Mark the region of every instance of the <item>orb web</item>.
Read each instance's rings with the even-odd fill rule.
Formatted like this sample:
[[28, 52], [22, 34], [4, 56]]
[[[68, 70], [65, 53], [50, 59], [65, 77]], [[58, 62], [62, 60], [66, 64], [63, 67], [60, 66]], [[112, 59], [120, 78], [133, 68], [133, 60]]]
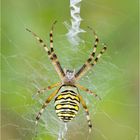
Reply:
[[[126, 108], [126, 110], [135, 109], [137, 105], [126, 101], [109, 99], [108, 97], [112, 92], [116, 88], [125, 89], [134, 84], [129, 81], [115, 84], [118, 87], [112, 87], [112, 82], [117, 81], [117, 79], [121, 79], [122, 75], [125, 75], [125, 70], [116, 65], [112, 62], [113, 57], [106, 53], [101, 59], [97, 66], [87, 73], [79, 82], [82, 85], [96, 92], [102, 99], [101, 101], [96, 100], [95, 98], [89, 95], [82, 91], [80, 91], [86, 102], [88, 107], [93, 125], [93, 133], [88, 134], [88, 128], [84, 110], [81, 105], [80, 111], [74, 120], [67, 125], [67, 128], [63, 123], [59, 121], [55, 113], [53, 99], [45, 110], [41, 118], [37, 127], [35, 127], [35, 118], [42, 105], [46, 98], [50, 95], [52, 91], [49, 91], [42, 95], [32, 100], [32, 95], [34, 95], [38, 89], [45, 87], [59, 81], [59, 79], [45, 52], [34, 39], [32, 36], [28, 41], [29, 41], [28, 47], [25, 46], [23, 41], [24, 37], [28, 35], [28, 33], [21, 39], [14, 38], [14, 35], [7, 32], [6, 29], [3, 29], [2, 35], [5, 42], [3, 46], [8, 47], [6, 52], [3, 48], [3, 53], [1, 53], [2, 65], [2, 73], [5, 78], [3, 78], [3, 83], [1, 92], [3, 101], [2, 102], [3, 122], [1, 127], [3, 130], [10, 129], [10, 130], [14, 129], [16, 132], [16, 134], [13, 133], [12, 138], [7, 139], [38, 139], [43, 140], [46, 136], [53, 136], [50, 138], [59, 139], [63, 138], [70, 140], [74, 138], [81, 138], [85, 139], [92, 140], [94, 136], [98, 136], [100, 139], [109, 140], [111, 135], [108, 133], [99, 126], [101, 119], [98, 120], [96, 116], [100, 117], [104, 117], [108, 123], [114, 125], [117, 130], [120, 129], [131, 133], [134, 140], [138, 140], [138, 131], [130, 124], [125, 122], [125, 118], [122, 122], [117, 121], [116, 117], [114, 117], [112, 113], [109, 113], [102, 108], [102, 104], [107, 103], [111, 103], [112, 106], [119, 106], [119, 108]], [[70, 48], [66, 38], [64, 34], [59, 34], [55, 32], [54, 47], [59, 59], [62, 64], [63, 68], [69, 68], [78, 70], [82, 65], [88, 57], [92, 48], [93, 39], [92, 34], [88, 33], [88, 37], [91, 36], [91, 39], [88, 40], [84, 39], [86, 41], [78, 49]], [[22, 16], [17, 12], [18, 21], [20, 21], [16, 23], [20, 24], [20, 28], [24, 29], [27, 24]], [[95, 7], [98, 8], [112, 10], [105, 6], [101, 6], [95, 2]], [[84, 8], [94, 4], [92, 2], [88, 2], [84, 1]], [[109, 25], [112, 29], [112, 31], [116, 29], [116, 25]], [[37, 1], [36, 5], [40, 8], [41, 2]], [[115, 12], [114, 15], [119, 15], [123, 13], [121, 13]], [[101, 24], [98, 24], [97, 28], [101, 28]], [[91, 22], [92, 19], [87, 21], [87, 22]], [[101, 23], [105, 25], [105, 21]], [[100, 50], [100, 44], [98, 49]], [[116, 53], [121, 53], [119, 52], [113, 52]], [[28, 48], [30, 45], [30, 49]], [[62, 53], [61, 48], [63, 51]]]

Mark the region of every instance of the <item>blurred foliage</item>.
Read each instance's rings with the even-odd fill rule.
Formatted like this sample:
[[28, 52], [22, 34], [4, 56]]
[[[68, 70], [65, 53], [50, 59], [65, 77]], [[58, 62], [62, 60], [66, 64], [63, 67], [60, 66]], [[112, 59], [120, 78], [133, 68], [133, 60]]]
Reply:
[[[83, 0], [81, 3], [81, 16], [83, 20], [80, 27], [88, 32], [81, 34], [81, 38], [86, 42], [77, 47], [72, 47], [65, 36], [67, 31], [63, 23], [65, 21], [70, 21], [69, 0], [23, 0], [2, 0], [2, 14], [1, 39], [2, 43], [1, 56], [2, 63], [1, 76], [2, 82], [1, 97], [2, 127], [1, 125], [2, 140], [17, 139], [33, 139], [34, 135], [34, 119], [36, 113], [40, 107], [40, 105], [37, 100], [32, 100], [32, 94], [37, 90], [34, 85], [40, 88], [49, 85], [58, 81], [59, 79], [44, 51], [30, 34], [24, 29], [27, 27], [34, 31], [48, 43], [49, 43], [49, 33], [52, 22], [56, 19], [58, 20], [54, 34], [54, 46], [63, 67], [77, 69], [84, 63], [92, 49], [93, 37], [92, 33], [86, 28], [88, 25], [92, 27], [96, 30], [101, 42], [105, 42], [108, 46], [108, 50], [94, 70], [82, 79], [81, 83], [87, 87], [95, 91], [102, 97], [102, 101], [97, 104], [97, 108], [93, 104], [95, 100], [86, 94], [82, 93], [88, 103], [90, 113], [94, 124], [92, 134], [89, 135], [89, 140], [138, 140], [138, 39], [138, 0], [120, 0], [116, 1], [108, 0]], [[87, 133], [87, 123], [80, 123], [87, 120], [83, 114], [81, 119], [73, 124], [79, 123], [79, 130], [74, 130], [74, 126], [71, 125], [70, 131], [68, 135], [68, 140], [85, 140], [88, 135]], [[39, 140], [44, 139], [51, 140], [56, 139], [55, 133], [47, 133], [46, 128], [39, 126], [39, 131], [40, 135], [35, 139]], [[102, 48], [99, 45], [99, 50]]]

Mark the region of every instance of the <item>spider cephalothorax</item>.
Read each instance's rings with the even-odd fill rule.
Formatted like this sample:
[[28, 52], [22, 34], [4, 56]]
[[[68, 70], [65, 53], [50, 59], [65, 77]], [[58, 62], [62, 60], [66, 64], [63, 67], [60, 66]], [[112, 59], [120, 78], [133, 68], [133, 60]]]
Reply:
[[74, 85], [75, 83], [75, 70], [64, 70], [65, 76], [64, 77], [64, 81], [63, 79], [64, 84], [69, 85]]
[[75, 116], [77, 113], [79, 109], [80, 102], [85, 110], [86, 116], [88, 123], [90, 133], [92, 125], [90, 118], [88, 109], [84, 100], [80, 94], [78, 89], [84, 90], [86, 92], [95, 96], [96, 97], [98, 97], [100, 100], [99, 96], [95, 93], [88, 89], [83, 86], [80, 85], [76, 82], [83, 76], [93, 67], [94, 67], [98, 60], [105, 51], [106, 50], [106, 46], [103, 47], [99, 54], [95, 57], [96, 50], [99, 40], [95, 32], [90, 28], [93, 32], [94, 33], [95, 41], [93, 46], [93, 50], [90, 55], [89, 57], [83, 65], [77, 72], [69, 70], [63, 70], [59, 61], [56, 54], [55, 53], [53, 47], [53, 28], [56, 21], [55, 21], [50, 32], [50, 50], [47, 46], [42, 39], [38, 37], [35, 33], [28, 29], [26, 30], [30, 32], [34, 35], [34, 36], [44, 48], [47, 53], [48, 53], [48, 56], [53, 65], [61, 80], [61, 82], [57, 82], [57, 83], [42, 89], [38, 90], [37, 95], [58, 86], [60, 87], [54, 91], [46, 100], [38, 114], [36, 118], [36, 123], [37, 123], [44, 110], [52, 99], [55, 97], [55, 107], [56, 113], [59, 119], [66, 123], [67, 122], [71, 121]]

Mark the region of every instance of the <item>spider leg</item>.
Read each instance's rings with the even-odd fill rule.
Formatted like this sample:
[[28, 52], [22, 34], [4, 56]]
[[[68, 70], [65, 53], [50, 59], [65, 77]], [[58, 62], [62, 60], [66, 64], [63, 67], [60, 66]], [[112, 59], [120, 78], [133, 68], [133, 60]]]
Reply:
[[92, 63], [90, 63], [91, 61], [89, 63], [88, 59], [86, 62], [81, 68], [75, 75], [76, 80], [78, 80], [89, 70], [94, 66], [95, 66], [95, 65], [99, 59], [106, 50], [107, 48], [105, 44], [104, 46], [100, 52]]
[[85, 87], [78, 84], [76, 84], [77, 87], [82, 90], [94, 96], [95, 97], [97, 97], [100, 101], [101, 99], [98, 95], [87, 88], [85, 88]]
[[33, 99], [34, 98], [40, 94], [43, 94], [45, 91], [50, 90], [53, 88], [54, 88], [61, 85], [61, 82], [58, 82], [54, 84], [50, 86], [49, 86], [46, 88], [39, 89], [36, 94], [33, 95]]
[[53, 25], [52, 23], [52, 27], [50, 33], [50, 47], [51, 55], [50, 59], [51, 59], [54, 66], [61, 79], [64, 79], [62, 78], [66, 75], [65, 74], [61, 66], [56, 54], [55, 54], [53, 46], [53, 33], [54, 25], [55, 25], [57, 21], [54, 21]]
[[49, 57], [50, 57], [51, 53], [49, 50], [47, 46], [41, 38], [29, 29], [27, 27], [26, 30], [32, 34], [37, 40], [44, 48], [46, 52], [47, 52]]
[[92, 124], [90, 118], [88, 109], [86, 104], [84, 100], [80, 94], [78, 94], [79, 97], [83, 107], [85, 109], [86, 117], [88, 122], [89, 132], [90, 133], [92, 128]]
[[58, 92], [60, 88], [56, 90], [47, 98], [47, 99], [43, 105], [41, 109], [38, 113], [36, 117], [36, 126], [38, 122], [38, 121], [40, 118], [45, 109], [51, 100], [55, 97]]
[[29, 29], [26, 28], [27, 31], [31, 33], [32, 33], [32, 34], [38, 41], [43, 47], [47, 53], [49, 58], [50, 58], [51, 61], [53, 65], [61, 80], [63, 80], [63, 79], [65, 75], [65, 74], [61, 66], [59, 61], [58, 60], [57, 56], [54, 52], [53, 45], [53, 37], [52, 39], [53, 35], [52, 37], [53, 27], [56, 22], [56, 20], [53, 24], [52, 29], [50, 33], [50, 46], [51, 50], [49, 50], [47, 46], [41, 38]]
[[55, 25], [57, 21], [55, 21], [52, 25], [52, 27], [50, 33], [50, 45], [51, 53], [54, 52], [53, 43], [53, 33], [54, 25]]
[[96, 51], [98, 43], [99, 43], [99, 39], [95, 31], [90, 27], [88, 27], [91, 31], [92, 29], [95, 39], [95, 40], [92, 53], [90, 55], [88, 60], [86, 61], [92, 61], [92, 60], [95, 56]]
[[90, 64], [90, 67], [92, 67], [97, 63], [99, 59], [106, 50], [107, 48], [105, 44], [103, 44], [104, 46], [102, 49], [93, 62], [93, 63]]
[[95, 41], [93, 46], [93, 50], [89, 57], [86, 61], [85, 63], [76, 74], [75, 77], [78, 79], [80, 79], [80, 76], [81, 78], [84, 73], [82, 75], [82, 72], [87, 70], [88, 68], [89, 63], [94, 59], [97, 47], [98, 43], [99, 43], [99, 39], [97, 35], [94, 30], [90, 27], [88, 27], [91, 31], [92, 29], [95, 39]]

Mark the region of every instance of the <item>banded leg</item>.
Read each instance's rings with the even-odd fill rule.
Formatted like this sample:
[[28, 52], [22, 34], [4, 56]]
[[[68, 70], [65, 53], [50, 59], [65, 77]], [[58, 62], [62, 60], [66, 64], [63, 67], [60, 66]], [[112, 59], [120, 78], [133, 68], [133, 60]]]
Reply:
[[98, 43], [99, 43], [99, 39], [94, 30], [90, 27], [88, 27], [91, 31], [92, 29], [95, 39], [95, 41], [93, 46], [93, 50], [89, 57], [85, 63], [76, 74], [75, 76], [77, 79], [81, 79], [79, 78], [82, 77], [84, 75], [83, 71], [86, 71], [88, 68], [88, 66], [93, 59], [94, 59], [97, 47]]
[[101, 99], [98, 95], [87, 88], [84, 87], [78, 84], [76, 84], [77, 87], [82, 90], [94, 96], [95, 97], [97, 97], [100, 101]]
[[41, 110], [39, 112], [37, 116], [36, 117], [36, 126], [38, 122], [38, 121], [40, 118], [45, 109], [51, 100], [55, 97], [58, 92], [60, 88], [56, 90], [47, 98], [47, 99], [43, 105]]
[[88, 27], [91, 31], [92, 29], [95, 39], [95, 40], [92, 53], [90, 55], [88, 61], [92, 61], [95, 56], [96, 51], [98, 43], [99, 43], [99, 39], [95, 31], [90, 27]]
[[44, 48], [45, 50], [48, 54], [50, 57], [51, 52], [49, 50], [47, 46], [41, 38], [29, 29], [27, 27], [26, 30], [32, 34], [36, 39]]
[[53, 64], [61, 79], [63, 80], [63, 78], [65, 75], [65, 74], [61, 66], [56, 54], [55, 54], [53, 46], [53, 33], [54, 25], [55, 25], [57, 21], [54, 21], [54, 22], [51, 29], [50, 34], [50, 47], [51, 55], [50, 59], [51, 59]]
[[55, 25], [57, 21], [55, 21], [52, 25], [52, 27], [50, 33], [50, 48], [52, 54], [54, 52], [53, 43], [53, 33], [54, 25]]
[[[53, 65], [61, 80], [63, 80], [63, 79], [65, 75], [65, 74], [61, 66], [59, 61], [58, 60], [57, 56], [54, 52], [53, 47], [53, 41], [51, 42], [50, 40], [51, 43], [50, 42], [51, 47], [50, 45], [51, 49], [51, 51], [49, 50], [47, 46], [42, 39], [35, 34], [35, 33], [30, 30], [26, 28], [27, 31], [31, 33], [32, 33], [32, 34], [37, 40], [44, 48], [48, 55], [48, 56], [50, 59]], [[55, 23], [54, 21], [53, 25], [55, 24]], [[50, 37], [52, 35], [51, 33]], [[52, 27], [53, 30], [53, 26]], [[51, 40], [53, 39], [49, 39]]]
[[93, 62], [93, 63], [90, 64], [92, 68], [95, 64], [96, 66], [96, 62], [97, 63], [99, 59], [106, 50], [107, 48], [105, 44], [103, 44], [104, 46], [102, 49]]
[[89, 129], [89, 133], [90, 133], [92, 128], [92, 124], [90, 119], [89, 112], [87, 106], [85, 102], [80, 94], [78, 94], [79, 97], [83, 107], [85, 110], [87, 120]]
[[54, 84], [50, 86], [49, 86], [46, 88], [39, 89], [35, 95], [33, 95], [33, 98], [39, 95], [40, 94], [42, 94], [46, 91], [61, 85], [61, 82], [58, 82]]
[[94, 66], [102, 55], [106, 50], [107, 48], [105, 44], [104, 46], [93, 62], [91, 63], [87, 61], [86, 62], [82, 67], [75, 75], [76, 80], [78, 80], [89, 70]]

